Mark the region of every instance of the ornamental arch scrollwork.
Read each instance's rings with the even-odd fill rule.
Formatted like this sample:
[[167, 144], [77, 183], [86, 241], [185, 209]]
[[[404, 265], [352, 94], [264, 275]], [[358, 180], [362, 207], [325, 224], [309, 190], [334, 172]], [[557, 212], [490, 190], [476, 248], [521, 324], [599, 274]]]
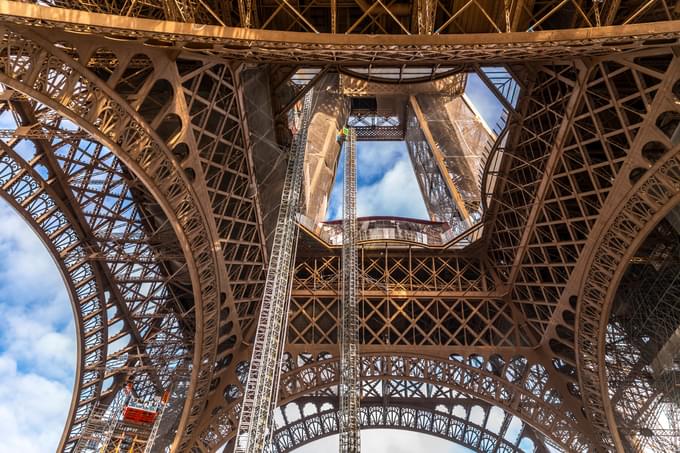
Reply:
[[[566, 450], [575, 451], [586, 451], [590, 442], [576, 429], [576, 420], [561, 409], [559, 393], [547, 385], [547, 373], [540, 373], [540, 364], [532, 364], [531, 360], [521, 355], [512, 355], [500, 366], [497, 360], [491, 361], [479, 355], [467, 356], [453, 356], [448, 360], [435, 359], [411, 354], [385, 354], [362, 355], [361, 362], [361, 377], [363, 381], [363, 398], [382, 398], [391, 395], [396, 398], [448, 399], [459, 393], [465, 394], [501, 408], [518, 417]], [[334, 357], [291, 368], [282, 375], [279, 404], [284, 404], [305, 396], [334, 394], [339, 380], [339, 361]]]
[[[497, 355], [487, 359], [481, 355], [464, 356], [456, 355], [447, 360], [407, 354], [384, 353], [363, 355], [361, 361], [362, 399], [366, 401], [390, 402], [397, 405], [415, 401], [448, 404], [460, 398], [474, 399], [490, 406], [497, 406], [504, 411], [515, 416], [527, 425], [566, 451], [588, 451], [591, 442], [578, 430], [576, 419], [561, 408], [559, 393], [547, 385], [547, 374], [540, 372], [541, 365], [532, 363], [532, 357], [510, 354], [501, 361]], [[297, 357], [286, 353], [279, 395], [279, 404], [283, 409], [289, 404], [303, 405], [311, 399], [328, 400], [337, 399], [337, 388], [339, 380], [339, 360], [325, 352], [317, 359], [307, 353]], [[235, 420], [240, 408], [241, 391], [234, 387], [231, 394], [232, 402], [227, 413]], [[235, 434], [232, 430], [229, 435], [216, 440], [216, 446], [229, 442]]]
[[[545, 441], [528, 426], [512, 415], [496, 407], [490, 407], [476, 400], [461, 399], [445, 404], [430, 405], [426, 404], [414, 405], [398, 402], [384, 404], [376, 401], [367, 402], [361, 407], [360, 420], [362, 430], [379, 429], [396, 429], [426, 434], [447, 440], [475, 451], [488, 452], [507, 452], [524, 451], [527, 446], [545, 450]], [[280, 408], [281, 413], [276, 416], [284, 421], [274, 432], [269, 452], [274, 453], [286, 453], [320, 439], [337, 434], [339, 425], [337, 407], [332, 403], [321, 398], [309, 403], [299, 403], [295, 402]]]

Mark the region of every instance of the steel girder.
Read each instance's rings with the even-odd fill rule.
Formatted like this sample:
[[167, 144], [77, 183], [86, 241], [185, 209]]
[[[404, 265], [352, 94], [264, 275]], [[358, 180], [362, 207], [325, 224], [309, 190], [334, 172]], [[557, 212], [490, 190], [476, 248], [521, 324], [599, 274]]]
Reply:
[[136, 41], [155, 47], [172, 48], [179, 52], [197, 53], [202, 56], [208, 55], [230, 60], [287, 65], [308, 65], [345, 67], [360, 66], [426, 67], [438, 65], [451, 69], [441, 73], [450, 75], [453, 70], [476, 64], [520, 63], [539, 60], [560, 60], [612, 54], [654, 46], [663, 46], [680, 36], [680, 22], [669, 20], [650, 24], [630, 22], [619, 26], [504, 33], [484, 33], [456, 35], [376, 35], [368, 42], [362, 34], [301, 33], [295, 32], [232, 28], [206, 25], [200, 27], [190, 24], [96, 14], [85, 11], [68, 10], [7, 1], [0, 4], [0, 14], [5, 21], [67, 30], [77, 32], [94, 33], [129, 42]]
[[49, 0], [44, 3], [58, 7], [133, 17], [139, 17], [257, 29], [342, 34], [423, 34], [508, 33], [518, 31], [533, 31], [583, 27], [590, 28], [636, 22], [671, 20], [678, 14], [677, 1], [634, 0], [630, 1], [610, 0], [591, 2], [580, 0], [528, 0], [508, 1], [474, 0], [460, 1], [421, 0], [403, 3], [380, 1], [370, 3], [363, 0], [340, 2], [333, 0], [317, 0], [306, 3], [297, 3], [278, 0], [239, 0], [236, 5], [215, 0], [164, 0], [160, 2], [141, 0], [132, 2], [123, 0]]
[[[671, 46], [677, 38], [673, 22], [646, 27], [607, 30], [615, 38], [642, 31], [648, 34], [620, 44], [618, 55], [608, 46], [575, 61], [535, 62], [506, 145], [507, 160], [501, 189], [491, 203], [485, 240], [496, 272], [491, 274], [498, 295], [494, 307], [508, 307], [510, 318], [530, 341], [531, 355], [512, 343], [504, 353], [496, 338], [508, 341], [518, 334], [503, 335], [476, 346], [455, 339], [451, 352], [479, 346], [479, 361], [485, 363], [499, 353], [509, 365], [513, 353], [522, 353], [541, 373], [539, 394], [494, 371], [472, 371], [454, 357], [439, 358], [441, 367], [472, 376], [457, 382], [454, 371], [441, 382], [433, 375], [412, 377], [390, 368], [380, 382], [404, 381], [406, 389], [413, 382], [459, 385], [460, 390], [502, 406], [504, 390], [526, 396], [506, 408], [570, 449], [621, 448], [608, 396], [602, 346], [612, 295], [630, 257], [646, 234], [678, 201], [678, 155], [660, 115], [677, 110], [673, 87], [679, 72]], [[139, 21], [141, 40], [165, 38], [168, 49], [145, 47], [136, 42], [119, 43], [104, 38], [82, 37], [53, 30], [43, 34], [14, 25], [5, 35], [0, 82], [34, 100], [74, 122], [112, 152], [149, 193], [172, 227], [191, 275], [196, 314], [194, 373], [177, 445], [212, 450], [231, 438], [249, 350], [240, 341], [250, 338], [262, 281], [263, 256], [257, 197], [248, 189], [253, 182], [238, 76], [224, 61], [200, 54], [216, 48], [190, 44], [182, 54], [173, 42], [206, 42], [183, 39], [194, 31], [171, 24], [184, 37], [160, 34]], [[370, 348], [383, 347], [380, 331], [397, 334], [402, 360], [426, 362], [432, 358], [410, 356], [407, 349], [415, 344], [379, 310], [373, 310], [384, 327], [377, 327], [365, 360], [375, 367], [393, 353]], [[291, 383], [300, 396], [335, 386], [331, 364], [302, 376], [322, 376], [320, 387]], [[114, 17], [105, 26], [98, 16], [70, 15], [74, 21], [88, 17], [88, 31], [116, 32], [127, 23]], [[670, 150], [654, 163], [642, 158], [642, 148], [653, 139]], [[414, 310], [430, 310], [421, 301], [431, 289], [404, 288]], [[64, 133], [49, 135], [51, 124], [45, 119], [36, 141], [49, 137], [63, 139]], [[247, 51], [228, 49], [220, 55], [239, 59]], [[87, 236], [85, 220], [74, 217], [79, 235]], [[642, 42], [654, 34], [674, 41]], [[567, 45], [551, 56], [574, 55]], [[461, 293], [448, 294], [466, 310]], [[581, 39], [579, 32], [564, 33], [562, 38]], [[305, 348], [292, 342], [289, 349], [303, 353]], [[496, 390], [478, 390], [492, 380]], [[301, 303], [300, 314], [317, 304]], [[276, 62], [277, 51], [262, 57]], [[532, 53], [539, 61], [550, 54]], [[419, 321], [407, 320], [416, 332]], [[527, 68], [514, 65], [512, 69], [520, 73]], [[386, 305], [398, 303], [398, 293]], [[322, 291], [313, 283], [308, 291]], [[324, 290], [332, 297], [333, 285]], [[539, 41], [549, 35], [534, 34]]]

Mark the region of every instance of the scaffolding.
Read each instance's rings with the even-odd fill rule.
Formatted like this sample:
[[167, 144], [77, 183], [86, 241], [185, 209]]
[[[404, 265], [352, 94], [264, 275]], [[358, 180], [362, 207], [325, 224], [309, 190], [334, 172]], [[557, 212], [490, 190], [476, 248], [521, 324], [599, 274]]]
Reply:
[[356, 133], [355, 129], [350, 129], [345, 152], [343, 191], [343, 234], [342, 257], [342, 294], [341, 355], [340, 410], [340, 453], [356, 453], [360, 452], [359, 405], [360, 396], [359, 359], [358, 347], [359, 341], [359, 320], [357, 290], [358, 273], [356, 195], [357, 188], [356, 171]]
[[298, 235], [296, 216], [299, 206], [307, 133], [312, 107], [313, 89], [305, 95], [300, 125], [292, 143], [270, 258], [248, 377], [241, 410], [239, 429], [235, 449], [235, 453], [260, 453], [264, 451], [271, 434], [270, 426], [277, 399], [282, 356], [285, 339], [292, 274]]
[[144, 402], [134, 401], [131, 387], [117, 393], [115, 398], [108, 406], [97, 404], [90, 414], [73, 453], [151, 453], [167, 405], [169, 391], [161, 398]]
[[82, 453], [96, 451], [106, 451], [110, 443], [126, 402], [127, 396], [125, 392], [118, 392], [115, 398], [109, 406], [97, 403], [91, 412], [80, 435], [78, 442], [73, 453]]

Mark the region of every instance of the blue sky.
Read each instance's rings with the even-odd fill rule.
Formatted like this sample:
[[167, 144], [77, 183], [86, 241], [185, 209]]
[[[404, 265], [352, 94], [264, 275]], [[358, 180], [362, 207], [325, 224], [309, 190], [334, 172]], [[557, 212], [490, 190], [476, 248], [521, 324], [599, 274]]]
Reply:
[[477, 74], [472, 73], [468, 74], [465, 94], [472, 103], [481, 117], [492, 130], [500, 120], [503, 109], [502, 105], [485, 85]]
[[0, 421], [0, 436], [3, 451], [29, 453], [54, 451], [61, 434], [71, 399], [76, 358], [75, 334], [71, 307], [61, 276], [47, 251], [37, 236], [28, 226], [4, 201], [0, 201]]
[[[357, 213], [359, 217], [382, 215], [428, 219], [427, 211], [404, 142], [357, 142]], [[338, 169], [330, 198], [326, 219], [337, 219], [342, 217], [342, 180], [344, 173], [344, 150], [340, 157]]]
[[[0, 435], [3, 451], [30, 453], [54, 451], [60, 437], [70, 403], [76, 360], [76, 344], [71, 306], [61, 277], [49, 254], [37, 236], [4, 201], [0, 200], [0, 421]], [[379, 143], [359, 143], [358, 150], [358, 212], [360, 216], [382, 215], [427, 218], [427, 213], [404, 143], [383, 142]], [[436, 438], [412, 433], [381, 430], [372, 430], [361, 434], [365, 450], [372, 453], [441, 452], [467, 452], [467, 450]], [[476, 76], [469, 76], [467, 94], [489, 124], [494, 124], [499, 113], [499, 106]], [[332, 437], [299, 449], [299, 453], [336, 451], [337, 437]], [[337, 184], [331, 195], [328, 218], [341, 218], [341, 186]], [[336, 178], [341, 181], [341, 168]]]

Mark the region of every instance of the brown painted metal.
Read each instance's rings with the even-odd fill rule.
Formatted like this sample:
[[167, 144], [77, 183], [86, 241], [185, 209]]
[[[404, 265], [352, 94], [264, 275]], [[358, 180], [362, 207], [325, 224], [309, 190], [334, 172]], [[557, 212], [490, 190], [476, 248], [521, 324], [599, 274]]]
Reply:
[[373, 35], [369, 41], [361, 34], [335, 34], [231, 28], [206, 25], [199, 27], [195, 25], [140, 18], [112, 16], [82, 11], [45, 7], [11, 1], [0, 3], [0, 14], [9, 21], [53, 27], [78, 32], [95, 33], [126, 41], [135, 40], [149, 45], [249, 62], [272, 62], [289, 64], [361, 66], [366, 65], [399, 65], [428, 66], [435, 64], [486, 64], [532, 60], [569, 59], [594, 55], [609, 55], [654, 44], [654, 40], [672, 39], [680, 35], [680, 22], [665, 18], [664, 22], [632, 24], [614, 26], [503, 33], [479, 33], [420, 35]]
[[[622, 451], [630, 432], [617, 430], [617, 413], [610, 400], [605, 357], [605, 333], [618, 283], [648, 232], [680, 201], [680, 150], [660, 117], [667, 112], [677, 115], [680, 68], [676, 48], [680, 32], [671, 2], [564, 1], [466, 2], [417, 1], [411, 4], [317, 1], [301, 9], [293, 2], [198, 2], [135, 2], [135, 8], [121, 8], [118, 2], [54, 2], [80, 11], [11, 2], [0, 3], [3, 39], [0, 43], [0, 109], [16, 118], [16, 128], [1, 131], [5, 144], [0, 146], [0, 194], [27, 218], [51, 251], [67, 281], [77, 320], [79, 361], [72, 405], [60, 448], [71, 452], [95, 401], [105, 405], [130, 376], [136, 376], [136, 391], [150, 395], [174, 382], [173, 420], [159, 439], [175, 451], [214, 451], [233, 439], [263, 282], [270, 225], [264, 220], [277, 194], [276, 170], [285, 159], [285, 147], [272, 140], [270, 154], [259, 154], [250, 132], [265, 130], [254, 118], [268, 118], [274, 128], [275, 111], [253, 117], [243, 89], [247, 63], [265, 66], [274, 91], [285, 89], [296, 65], [337, 69], [375, 65], [441, 65], [480, 71], [480, 65], [503, 62], [523, 88], [510, 117], [496, 189], [482, 221], [483, 237], [463, 250], [392, 243], [365, 244], [360, 256], [362, 374], [368, 410], [377, 415], [391, 407], [402, 415], [386, 426], [436, 433], [436, 429], [409, 426], [402, 417], [421, 409], [420, 421], [439, 410], [433, 404], [465, 398], [464, 407], [495, 405], [524, 422], [523, 432], [541, 446], [546, 439], [569, 451]], [[317, 415], [338, 384], [339, 251], [303, 232], [293, 282], [287, 353], [280, 395], [281, 404], [317, 403]], [[667, 153], [652, 163], [642, 152], [650, 141], [661, 143]], [[307, 430], [295, 446], [331, 433]], [[106, 347], [129, 334], [129, 343], [111, 354]], [[301, 422], [288, 419], [278, 434], [295, 432]], [[299, 90], [278, 101], [278, 106], [292, 106]], [[200, 21], [200, 26], [164, 20]], [[21, 145], [36, 150], [27, 157]]]

